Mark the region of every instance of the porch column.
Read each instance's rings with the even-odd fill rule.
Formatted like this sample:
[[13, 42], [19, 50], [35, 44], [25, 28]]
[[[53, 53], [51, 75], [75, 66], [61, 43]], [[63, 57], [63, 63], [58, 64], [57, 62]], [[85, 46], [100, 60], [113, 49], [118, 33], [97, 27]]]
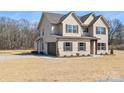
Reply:
[[59, 56], [58, 44], [58, 41], [56, 41], [56, 56]]
[[93, 50], [94, 52], [92, 53], [96, 55], [97, 53], [97, 40], [94, 40], [93, 43]]
[[94, 40], [93, 43], [93, 54], [96, 54], [96, 44]]
[[95, 53], [97, 56], [97, 40], [95, 40]]

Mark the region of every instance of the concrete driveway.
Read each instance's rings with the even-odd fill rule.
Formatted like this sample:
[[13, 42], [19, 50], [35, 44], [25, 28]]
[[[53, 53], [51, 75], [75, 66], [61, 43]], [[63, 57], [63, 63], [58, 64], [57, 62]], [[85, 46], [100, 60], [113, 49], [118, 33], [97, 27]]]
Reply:
[[34, 59], [40, 58], [53, 59], [57, 59], [54, 57], [49, 56], [37, 55], [38, 56], [32, 55], [0, 55], [0, 61], [3, 61], [1, 62], [5, 61], [14, 60], [26, 58], [36, 58]]

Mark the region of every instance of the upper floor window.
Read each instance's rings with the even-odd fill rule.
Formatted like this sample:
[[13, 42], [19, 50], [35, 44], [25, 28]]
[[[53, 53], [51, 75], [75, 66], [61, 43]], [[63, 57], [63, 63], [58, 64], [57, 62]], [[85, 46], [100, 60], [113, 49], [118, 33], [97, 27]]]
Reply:
[[55, 26], [53, 24], [51, 27], [51, 32], [49, 33], [54, 34], [55, 30]]
[[96, 27], [96, 34], [106, 34], [106, 31], [105, 27]]
[[64, 51], [72, 51], [72, 42], [65, 42], [64, 45]]
[[51, 30], [54, 31], [55, 26], [53, 26], [52, 25]]
[[42, 36], [44, 36], [44, 27], [42, 30]]
[[88, 28], [85, 28], [84, 31], [86, 33], [88, 33]]
[[98, 43], [97, 46], [97, 50], [106, 50], [106, 43]]
[[78, 25], [66, 25], [66, 32], [69, 33], [78, 33]]
[[86, 43], [78, 43], [78, 51], [85, 51], [86, 49]]

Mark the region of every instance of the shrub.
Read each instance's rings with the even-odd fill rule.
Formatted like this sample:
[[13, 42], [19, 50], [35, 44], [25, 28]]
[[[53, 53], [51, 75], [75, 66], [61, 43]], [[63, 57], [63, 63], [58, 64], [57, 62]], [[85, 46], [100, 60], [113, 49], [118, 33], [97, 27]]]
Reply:
[[63, 56], [66, 57], [66, 55]]
[[90, 54], [86, 55], [89, 56], [90, 56]]
[[82, 56], [85, 56], [83, 53]]
[[73, 55], [70, 56], [73, 57]]
[[79, 53], [76, 53], [76, 56], [79, 56]]
[[110, 54], [114, 54], [114, 50], [112, 48], [110, 51]]
[[106, 55], [108, 55], [107, 51], [105, 54]]

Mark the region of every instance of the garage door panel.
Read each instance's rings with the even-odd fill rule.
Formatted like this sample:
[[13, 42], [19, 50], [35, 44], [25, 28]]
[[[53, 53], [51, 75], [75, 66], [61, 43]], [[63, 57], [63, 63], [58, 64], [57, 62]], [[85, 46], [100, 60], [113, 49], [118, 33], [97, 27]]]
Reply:
[[51, 55], [56, 56], [56, 43], [48, 43], [48, 54]]

